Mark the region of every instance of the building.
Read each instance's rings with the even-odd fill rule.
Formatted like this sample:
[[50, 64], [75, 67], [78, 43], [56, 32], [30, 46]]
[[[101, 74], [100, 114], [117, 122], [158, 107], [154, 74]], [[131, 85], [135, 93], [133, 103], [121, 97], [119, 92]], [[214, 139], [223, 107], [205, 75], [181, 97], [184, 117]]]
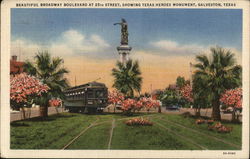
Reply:
[[10, 61], [10, 74], [18, 74], [23, 72], [23, 68], [24, 62], [18, 61], [17, 60], [17, 56], [15, 55], [13, 55]]
[[151, 96], [153, 100], [157, 100], [159, 96], [160, 96], [163, 91], [164, 90], [157, 89], [155, 90], [153, 90], [151, 94]]

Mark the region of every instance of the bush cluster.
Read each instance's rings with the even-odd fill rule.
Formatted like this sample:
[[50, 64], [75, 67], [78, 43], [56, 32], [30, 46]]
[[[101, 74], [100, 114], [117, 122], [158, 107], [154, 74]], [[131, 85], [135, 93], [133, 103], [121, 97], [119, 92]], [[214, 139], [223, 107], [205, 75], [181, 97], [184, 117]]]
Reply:
[[209, 126], [208, 129], [212, 131], [214, 130], [220, 133], [228, 133], [232, 131], [232, 127], [228, 127], [224, 125], [219, 122], [214, 125]]
[[206, 123], [209, 124], [213, 124], [214, 120], [206, 120], [202, 119], [198, 119], [194, 122], [197, 124], [202, 124]]
[[135, 118], [131, 119], [125, 122], [126, 125], [131, 126], [152, 126], [153, 124], [153, 123], [146, 119], [140, 118]]

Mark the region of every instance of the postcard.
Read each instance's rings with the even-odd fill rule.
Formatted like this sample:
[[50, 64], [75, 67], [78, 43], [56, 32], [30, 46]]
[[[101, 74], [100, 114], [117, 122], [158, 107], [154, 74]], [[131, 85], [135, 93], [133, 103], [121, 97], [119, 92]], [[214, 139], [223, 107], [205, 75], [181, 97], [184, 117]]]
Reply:
[[1, 157], [6, 158], [12, 157], [25, 158], [103, 158], [249, 158], [249, 19], [249, 1], [211, 1], [149, 0], [127, 1], [101, 0], [94, 1], [62, 0], [55, 1], [35, 0], [4, 0], [1, 4], [1, 137]]

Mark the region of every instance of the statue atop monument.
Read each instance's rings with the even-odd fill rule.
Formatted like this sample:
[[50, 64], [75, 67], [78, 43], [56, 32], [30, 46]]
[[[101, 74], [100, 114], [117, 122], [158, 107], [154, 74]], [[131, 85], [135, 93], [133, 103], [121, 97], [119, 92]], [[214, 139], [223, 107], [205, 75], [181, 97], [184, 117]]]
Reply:
[[122, 18], [121, 20], [123, 21], [120, 23], [116, 23], [113, 25], [117, 25], [117, 24], [121, 25], [121, 45], [128, 45], [128, 26], [126, 20]]

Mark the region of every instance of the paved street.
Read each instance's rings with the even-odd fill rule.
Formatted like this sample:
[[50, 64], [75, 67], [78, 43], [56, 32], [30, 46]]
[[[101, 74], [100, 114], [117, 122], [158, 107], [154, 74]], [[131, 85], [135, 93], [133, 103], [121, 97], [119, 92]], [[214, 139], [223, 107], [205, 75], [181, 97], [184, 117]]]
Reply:
[[[10, 122], [11, 121], [21, 120], [22, 118], [21, 113], [23, 112], [11, 112], [10, 118]], [[35, 108], [31, 108], [30, 115], [31, 119], [33, 117], [35, 117], [39, 116], [39, 108], [37, 107]], [[54, 114], [56, 114], [57, 113], [55, 108], [53, 107], [49, 107], [48, 112], [49, 115]], [[58, 112], [60, 112], [65, 111], [61, 108], [58, 108]], [[27, 117], [28, 112], [27, 110], [26, 115]]]
[[[165, 109], [167, 108], [163, 107], [162, 110], [163, 113], [176, 114], [181, 114], [185, 112], [189, 112], [193, 115], [195, 114], [194, 109], [188, 108], [181, 108], [180, 111], [170, 111]], [[212, 111], [212, 109], [201, 109], [201, 116], [204, 116], [211, 117]], [[231, 120], [232, 116], [231, 114], [227, 114], [221, 113], [221, 118], [225, 120]], [[240, 116], [240, 120], [242, 120], [241, 118]]]
[[[193, 116], [194, 114], [194, 109], [188, 108], [181, 108], [180, 111], [170, 111], [165, 109], [167, 108], [163, 107], [162, 108], [162, 113], [173, 114], [181, 114], [185, 112], [190, 112]], [[11, 112], [11, 117], [10, 121], [22, 120], [21, 112]], [[39, 116], [39, 108], [31, 108], [30, 118]], [[202, 116], [206, 116], [211, 117], [212, 109], [201, 109], [201, 114]], [[231, 120], [232, 116], [231, 114], [225, 114], [221, 113], [221, 115], [222, 119], [227, 120]], [[55, 108], [53, 107], [49, 107], [48, 112], [49, 115], [57, 113]], [[58, 111], [59, 113], [64, 111], [66, 111], [61, 108], [58, 108]], [[113, 112], [113, 108], [110, 108], [109, 112]], [[116, 110], [116, 112], [120, 112], [120, 110]], [[109, 111], [105, 110], [103, 110], [107, 112]], [[28, 112], [25, 113], [28, 114]], [[241, 121], [241, 116], [240, 119]]]

